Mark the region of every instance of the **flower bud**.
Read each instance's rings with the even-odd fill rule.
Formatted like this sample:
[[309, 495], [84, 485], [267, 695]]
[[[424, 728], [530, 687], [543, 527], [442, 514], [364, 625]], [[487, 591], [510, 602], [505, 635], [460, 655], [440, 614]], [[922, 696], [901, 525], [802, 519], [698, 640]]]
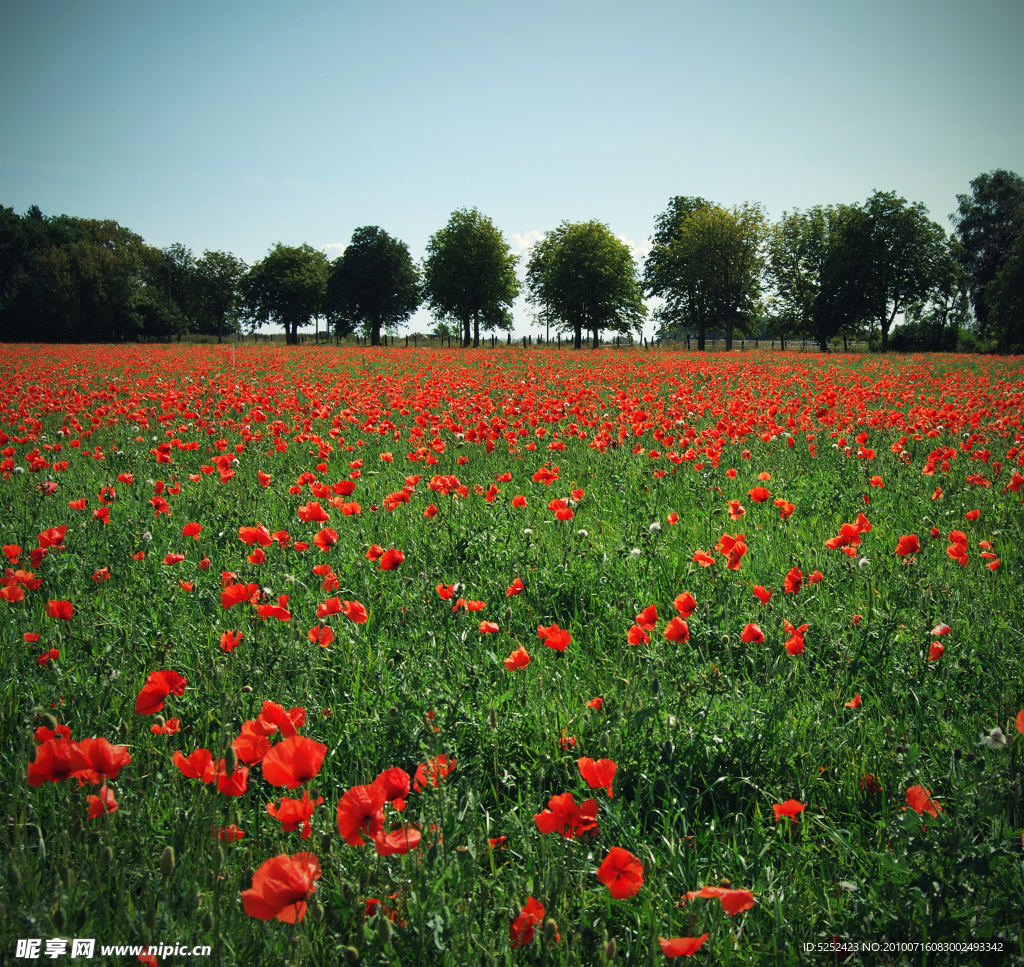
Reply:
[[173, 847], [169, 845], [165, 847], [161, 856], [160, 867], [162, 875], [165, 880], [170, 878], [173, 873], [175, 866], [175, 855]]
[[225, 770], [226, 775], [230, 777], [233, 776], [237, 768], [237, 754], [233, 746], [229, 746], [226, 751], [224, 758]]
[[610, 961], [615, 958], [617, 951], [617, 947], [615, 939], [611, 938], [604, 947], [604, 953], [606, 960]]
[[342, 947], [342, 953], [347, 964], [354, 965], [358, 965], [359, 961], [359, 952], [357, 948], [350, 946]]
[[489, 727], [493, 730], [497, 728], [498, 721], [496, 711], [492, 706], [489, 711], [488, 717], [488, 721]]
[[102, 854], [104, 865], [109, 866], [114, 862], [114, 853], [112, 848], [108, 846], [102, 852]]
[[210, 911], [206, 911], [203, 916], [200, 925], [203, 932], [208, 932], [213, 928], [214, 922], [213, 917]]
[[320, 840], [320, 852], [325, 854], [329, 853], [332, 845], [332, 833], [328, 832], [322, 834]]
[[551, 942], [555, 940], [558, 933], [558, 926], [556, 921], [552, 918], [548, 918], [544, 923], [543, 930], [545, 936], [548, 941]]
[[44, 713], [40, 718], [43, 726], [51, 731], [55, 731], [58, 724], [54, 716], [48, 713]]
[[59, 906], [53, 913], [51, 918], [54, 925], [58, 932], [63, 931], [66, 922], [64, 912]]
[[376, 927], [377, 936], [381, 944], [386, 946], [390, 942], [393, 932], [393, 928], [390, 919], [378, 911]]

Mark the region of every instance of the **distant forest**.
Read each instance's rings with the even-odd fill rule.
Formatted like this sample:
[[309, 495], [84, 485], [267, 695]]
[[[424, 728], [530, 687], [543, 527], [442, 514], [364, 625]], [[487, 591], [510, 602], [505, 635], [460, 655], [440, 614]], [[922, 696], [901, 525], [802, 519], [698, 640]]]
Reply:
[[[333, 261], [309, 245], [277, 245], [251, 267], [228, 252], [206, 251], [198, 256], [182, 244], [157, 249], [115, 220], [46, 215], [35, 205], [22, 215], [0, 205], [0, 340], [8, 342], [119, 342], [194, 334], [223, 338], [271, 324], [283, 327], [288, 342], [298, 342], [299, 330], [313, 326], [330, 335], [360, 335], [373, 345], [402, 328], [421, 305], [431, 310], [435, 333], [477, 347], [483, 333], [512, 330], [512, 305], [524, 295], [535, 324], [571, 337], [577, 349], [607, 333], [637, 333], [649, 317], [659, 338], [694, 337], [702, 350], [709, 336], [751, 336], [810, 339], [824, 350], [836, 338], [865, 340], [881, 351], [989, 351], [1024, 353], [1024, 179], [1012, 171], [994, 170], [973, 179], [950, 216], [952, 234], [931, 219], [923, 204], [908, 202], [893, 192], [876, 192], [864, 202], [790, 211], [771, 224], [758, 203], [726, 208], [697, 196], [676, 196], [655, 220], [651, 251], [641, 266], [604, 222], [564, 223], [552, 229], [527, 254], [525, 282], [514, 272], [519, 260], [492, 221], [475, 209], [459, 209], [428, 241], [425, 259], [414, 262], [406, 244], [376, 225], [357, 228], [343, 254]], [[652, 314], [644, 300], [658, 298]]]

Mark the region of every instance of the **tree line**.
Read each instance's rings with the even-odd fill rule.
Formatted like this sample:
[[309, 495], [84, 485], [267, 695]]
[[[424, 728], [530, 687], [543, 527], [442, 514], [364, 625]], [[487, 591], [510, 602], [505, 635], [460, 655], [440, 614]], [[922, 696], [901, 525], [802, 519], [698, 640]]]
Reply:
[[424, 259], [415, 262], [406, 244], [377, 226], [358, 227], [341, 255], [332, 261], [311, 245], [277, 245], [251, 267], [230, 253], [208, 250], [198, 257], [182, 244], [157, 249], [115, 221], [44, 215], [35, 205], [22, 216], [0, 205], [0, 338], [5, 341], [102, 342], [192, 334], [225, 337], [270, 323], [282, 327], [290, 344], [310, 325], [336, 336], [360, 335], [373, 345], [399, 330], [425, 304], [434, 318], [435, 332], [475, 348], [484, 333], [512, 330], [512, 305], [523, 294], [537, 324], [572, 336], [576, 348], [599, 344], [603, 334], [640, 332], [649, 312], [644, 298], [658, 298], [653, 320], [659, 338], [694, 338], [702, 351], [708, 337], [724, 336], [728, 350], [736, 336], [810, 338], [824, 351], [835, 338], [868, 339], [880, 349], [943, 351], [975, 346], [1024, 353], [1024, 177], [997, 169], [971, 180], [969, 193], [958, 195], [950, 234], [930, 218], [923, 203], [910, 203], [893, 192], [875, 192], [865, 201], [786, 212], [772, 225], [758, 203], [726, 208], [699, 196], [675, 196], [656, 220], [651, 250], [641, 269], [628, 246], [603, 222], [560, 223], [528, 252], [523, 282], [515, 272], [520, 260], [493, 222], [474, 208], [459, 209], [428, 241]]

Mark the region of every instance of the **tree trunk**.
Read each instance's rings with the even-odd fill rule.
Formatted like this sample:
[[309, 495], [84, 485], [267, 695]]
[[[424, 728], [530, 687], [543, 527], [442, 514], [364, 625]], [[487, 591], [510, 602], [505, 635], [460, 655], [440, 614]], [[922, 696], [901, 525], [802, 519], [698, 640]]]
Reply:
[[574, 323], [574, 348], [579, 351], [582, 347], [582, 327], [580, 323]]
[[727, 325], [726, 334], [726, 351], [731, 353], [733, 346], [733, 325], [731, 322]]
[[596, 326], [593, 330], [593, 340], [592, 349], [596, 351], [599, 347], [599, 330]]
[[224, 317], [222, 312], [219, 317], [218, 324], [218, 344], [221, 344], [223, 341], [223, 321]]
[[706, 327], [703, 321], [700, 325], [698, 332], [698, 346], [697, 348], [699, 352], [704, 352], [706, 348]]
[[479, 348], [480, 342], [479, 312], [475, 311], [473, 315], [474, 330], [473, 333], [473, 349]]
[[376, 347], [380, 345], [380, 322], [376, 319], [371, 319], [371, 345]]
[[471, 344], [471, 339], [470, 316], [468, 313], [464, 318], [463, 323], [463, 348], [468, 348]]

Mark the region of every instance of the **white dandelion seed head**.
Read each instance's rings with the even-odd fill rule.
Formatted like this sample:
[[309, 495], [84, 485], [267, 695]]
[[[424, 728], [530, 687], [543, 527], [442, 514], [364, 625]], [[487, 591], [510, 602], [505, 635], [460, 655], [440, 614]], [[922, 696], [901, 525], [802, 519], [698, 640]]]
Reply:
[[638, 548], [634, 548], [628, 553], [632, 559], [638, 559], [641, 555], [641, 550]]
[[273, 590], [268, 587], [262, 587], [262, 593], [267, 597], [273, 597]]
[[143, 532], [142, 536], [142, 540], [148, 543], [153, 541], [152, 534], [148, 530]]
[[532, 536], [533, 532], [531, 528], [524, 528], [523, 531], [523, 536], [528, 537]]
[[577, 530], [577, 536], [585, 538], [589, 536], [588, 531], [584, 529]]
[[649, 526], [649, 531], [653, 534], [661, 531], [661, 525], [659, 521], [653, 521]]
[[868, 567], [870, 563], [869, 559], [866, 556], [861, 558], [858, 562], [858, 567], [863, 568]]
[[158, 440], [157, 436], [152, 436], [150, 441], [156, 443]]
[[15, 466], [13, 472], [16, 474], [21, 474], [24, 472], [24, 468], [20, 466]]
[[979, 744], [991, 749], [1002, 749], [1006, 747], [1008, 740], [1001, 728], [997, 726], [983, 734]]

